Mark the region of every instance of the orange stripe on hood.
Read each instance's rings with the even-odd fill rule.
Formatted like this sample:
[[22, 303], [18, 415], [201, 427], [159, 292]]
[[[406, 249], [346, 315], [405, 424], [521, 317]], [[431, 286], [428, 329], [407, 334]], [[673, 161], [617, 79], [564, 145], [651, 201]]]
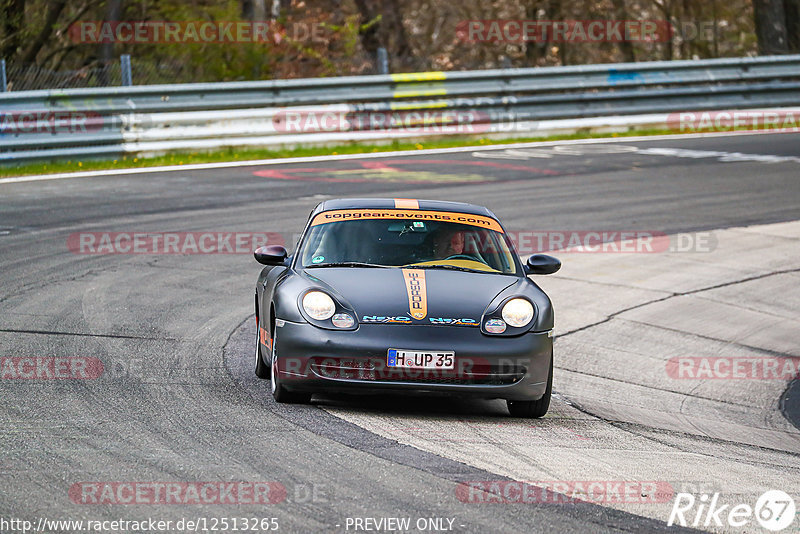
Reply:
[[419, 204], [417, 200], [413, 199], [403, 199], [397, 198], [399, 199], [394, 199], [395, 204], [395, 208], [400, 209], [419, 209]]
[[417, 320], [423, 320], [427, 315], [427, 299], [425, 277], [425, 271], [421, 269], [402, 269], [408, 295], [410, 315]]

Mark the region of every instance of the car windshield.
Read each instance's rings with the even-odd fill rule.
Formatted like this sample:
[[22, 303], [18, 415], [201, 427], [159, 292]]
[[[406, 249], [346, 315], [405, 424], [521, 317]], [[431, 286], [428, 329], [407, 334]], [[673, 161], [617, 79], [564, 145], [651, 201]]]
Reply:
[[509, 241], [496, 221], [483, 217], [477, 218], [465, 217], [472, 221], [478, 220], [484, 224], [489, 224], [494, 228], [485, 228], [469, 223], [465, 224], [438, 220], [410, 220], [406, 218], [383, 217], [379, 218], [328, 222], [316, 216], [301, 244], [297, 261], [303, 268], [344, 267], [376, 267], [435, 268], [509, 274], [517, 274], [517, 264]]

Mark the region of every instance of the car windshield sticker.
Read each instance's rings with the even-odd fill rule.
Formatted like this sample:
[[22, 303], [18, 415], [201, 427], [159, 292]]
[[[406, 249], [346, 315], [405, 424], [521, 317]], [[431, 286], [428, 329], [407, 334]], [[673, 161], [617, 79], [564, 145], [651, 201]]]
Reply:
[[502, 228], [498, 222], [492, 218], [479, 215], [454, 212], [393, 209], [355, 209], [351, 210], [335, 210], [327, 211], [317, 214], [310, 225], [315, 226], [333, 222], [364, 219], [404, 219], [414, 221], [435, 221], [459, 223], [488, 229], [503, 233]]
[[418, 221], [414, 221], [412, 225], [416, 228], [424, 228], [425, 226], [424, 222]]
[[425, 279], [425, 271], [420, 269], [402, 269], [407, 290], [410, 314], [414, 319], [421, 320], [425, 318], [427, 314], [427, 299]]
[[325, 260], [324, 256], [317, 256], [312, 259], [312, 263], [317, 264], [321, 263]]

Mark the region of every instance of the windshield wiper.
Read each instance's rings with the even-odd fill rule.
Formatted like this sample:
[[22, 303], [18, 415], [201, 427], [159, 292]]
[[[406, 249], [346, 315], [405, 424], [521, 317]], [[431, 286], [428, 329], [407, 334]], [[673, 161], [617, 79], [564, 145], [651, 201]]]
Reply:
[[421, 265], [415, 266], [412, 265], [408, 266], [404, 266], [403, 269], [440, 269], [461, 271], [468, 272], [477, 272], [481, 273], [485, 272], [489, 273], [498, 271], [488, 271], [458, 266], [450, 265]]
[[380, 268], [390, 268], [389, 266], [376, 264], [357, 262], [330, 262], [332, 263], [328, 263], [312, 264], [303, 268], [307, 268], [341, 267]]

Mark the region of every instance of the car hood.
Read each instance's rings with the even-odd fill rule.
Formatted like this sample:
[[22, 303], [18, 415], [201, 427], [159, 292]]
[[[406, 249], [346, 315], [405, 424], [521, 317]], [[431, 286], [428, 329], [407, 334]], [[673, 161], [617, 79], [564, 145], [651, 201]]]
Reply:
[[[520, 281], [517, 276], [434, 269], [366, 268], [332, 268], [305, 269], [305, 275], [313, 282], [327, 287], [337, 297], [354, 308], [360, 322], [402, 322], [416, 324], [453, 324], [459, 326], [477, 326], [485, 309], [500, 292]], [[412, 309], [410, 303], [409, 286], [416, 297], [416, 302], [425, 304]], [[424, 277], [424, 292], [420, 281], [420, 277]], [[468, 318], [475, 323], [465, 322]]]

